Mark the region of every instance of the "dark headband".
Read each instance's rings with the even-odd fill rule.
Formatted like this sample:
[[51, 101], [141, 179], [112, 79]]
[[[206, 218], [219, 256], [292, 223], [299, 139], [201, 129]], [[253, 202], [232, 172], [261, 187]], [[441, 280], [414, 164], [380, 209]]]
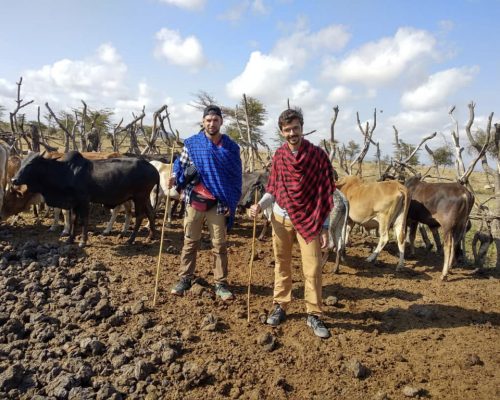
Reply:
[[208, 115], [212, 114], [220, 116], [222, 119], [222, 114], [221, 110], [218, 106], [214, 105], [208, 105], [204, 110], [203, 114], [203, 118], [207, 116]]

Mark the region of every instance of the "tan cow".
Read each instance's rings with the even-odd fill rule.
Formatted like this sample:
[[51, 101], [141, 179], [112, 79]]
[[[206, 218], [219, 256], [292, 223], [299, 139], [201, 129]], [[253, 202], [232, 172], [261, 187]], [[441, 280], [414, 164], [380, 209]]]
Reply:
[[399, 250], [399, 261], [396, 270], [401, 269], [404, 265], [405, 236], [406, 222], [410, 201], [408, 191], [405, 186], [395, 181], [373, 182], [363, 182], [362, 179], [356, 176], [346, 176], [337, 181], [336, 185], [348, 199], [350, 207], [349, 210], [349, 226], [347, 237], [354, 224], [359, 224], [369, 229], [378, 228], [379, 236], [379, 241], [377, 246], [373, 253], [366, 260], [369, 262], [374, 262], [380, 252], [389, 240], [389, 230], [392, 226], [394, 229]]

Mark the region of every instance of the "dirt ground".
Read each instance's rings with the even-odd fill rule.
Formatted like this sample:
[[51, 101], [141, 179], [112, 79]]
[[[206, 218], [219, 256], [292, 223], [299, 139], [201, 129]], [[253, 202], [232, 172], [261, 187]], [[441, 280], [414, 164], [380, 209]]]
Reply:
[[[328, 341], [316, 338], [307, 326], [298, 245], [294, 251], [293, 302], [289, 309], [287, 322], [274, 329], [261, 322], [272, 306], [273, 260], [271, 240], [256, 243], [256, 258], [253, 264], [249, 323], [246, 304], [252, 236], [252, 222], [241, 218], [229, 236], [229, 281], [238, 299], [227, 304], [215, 299], [212, 289], [212, 256], [209, 243], [205, 239], [198, 257], [197, 273], [201, 283], [187, 296], [179, 298], [168, 293], [175, 282], [182, 242], [182, 221], [178, 219], [165, 232], [157, 306], [152, 306], [159, 242], [147, 243], [145, 230], [141, 232], [135, 245], [126, 245], [125, 240], [117, 237], [118, 225], [110, 237], [97, 234], [104, 228], [104, 220], [94, 224], [88, 247], [75, 250], [69, 268], [83, 270], [96, 261], [103, 265], [106, 272], [110, 299], [117, 309], [130, 310], [139, 305], [140, 311], [129, 313], [121, 325], [74, 320], [79, 326], [79, 337], [85, 334], [111, 342], [111, 334], [136, 337], [135, 348], [148, 348], [165, 339], [178, 341], [175, 361], [160, 359], [149, 353], [145, 353], [154, 363], [154, 370], [143, 385], [139, 380], [120, 380], [126, 366], [114, 367], [107, 374], [93, 373], [92, 382], [113, 384], [124, 398], [204, 399], [232, 398], [253, 399], [381, 399], [427, 398], [436, 399], [500, 399], [500, 286], [497, 271], [479, 275], [466, 268], [455, 268], [447, 283], [439, 280], [443, 258], [419, 246], [415, 259], [407, 260], [405, 271], [396, 273], [397, 248], [391, 241], [373, 266], [364, 261], [376, 244], [376, 238], [354, 236], [347, 250], [347, 256], [337, 275], [332, 274], [334, 255], [330, 257], [323, 274], [323, 292], [325, 320], [333, 335]], [[14, 226], [3, 224], [0, 228], [2, 246], [18, 246], [29, 239], [39, 243], [58, 243], [58, 234], [47, 232], [48, 220], [37, 227], [27, 214]], [[42, 390], [38, 384], [37, 391], [27, 391], [25, 399]], [[60, 363], [71, 354], [61, 352]], [[55, 307], [48, 307], [62, 319]]]

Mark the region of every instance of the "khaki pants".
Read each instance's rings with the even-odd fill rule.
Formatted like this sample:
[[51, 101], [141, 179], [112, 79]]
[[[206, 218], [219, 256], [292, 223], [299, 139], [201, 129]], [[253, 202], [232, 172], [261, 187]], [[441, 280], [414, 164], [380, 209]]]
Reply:
[[205, 212], [201, 212], [187, 205], [184, 221], [184, 244], [181, 254], [180, 277], [193, 278], [196, 267], [196, 258], [201, 238], [203, 224], [206, 219], [213, 247], [212, 251], [215, 259], [214, 276], [215, 283], [224, 283], [227, 281], [228, 269], [228, 262], [226, 240], [226, 229], [225, 216], [217, 214], [217, 206], [212, 207], [211, 209]]
[[292, 271], [291, 267], [292, 249], [295, 236], [297, 239], [300, 247], [305, 286], [304, 295], [307, 313], [318, 315], [322, 314], [322, 267], [321, 262], [322, 256], [319, 236], [309, 243], [306, 243], [304, 239], [294, 229], [290, 219], [273, 214], [271, 220], [273, 231], [273, 246], [276, 263], [275, 266], [275, 272], [274, 295], [273, 299], [275, 304], [280, 304], [284, 311], [291, 301], [292, 283]]

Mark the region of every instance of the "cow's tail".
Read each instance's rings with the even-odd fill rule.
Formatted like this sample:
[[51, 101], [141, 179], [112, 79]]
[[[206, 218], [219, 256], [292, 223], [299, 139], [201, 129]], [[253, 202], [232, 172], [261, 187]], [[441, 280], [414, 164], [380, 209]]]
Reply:
[[400, 243], [404, 243], [406, 236], [407, 218], [411, 200], [408, 190], [405, 186], [401, 185], [400, 186], [400, 190], [403, 195], [403, 216], [402, 227], [400, 233], [399, 241]]

